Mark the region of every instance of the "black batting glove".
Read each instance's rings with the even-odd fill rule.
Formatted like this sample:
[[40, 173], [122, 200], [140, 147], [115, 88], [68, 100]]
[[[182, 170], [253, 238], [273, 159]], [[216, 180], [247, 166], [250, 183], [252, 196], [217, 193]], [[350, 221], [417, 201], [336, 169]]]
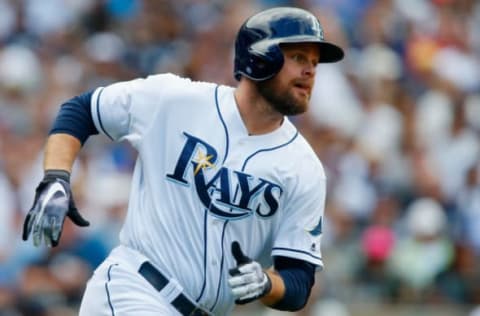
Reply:
[[246, 304], [262, 297], [269, 293], [272, 287], [270, 278], [268, 276], [263, 270], [261, 266], [258, 262], [254, 261], [244, 254], [241, 249], [239, 243], [235, 241], [232, 244], [232, 254], [237, 262], [237, 266], [229, 270], [229, 274], [228, 283], [235, 298], [235, 304]]
[[33, 204], [25, 219], [23, 229], [22, 237], [25, 242], [32, 233], [33, 244], [37, 247], [41, 244], [42, 239], [47, 246], [52, 247], [57, 246], [59, 241], [66, 215], [78, 226], [89, 226], [89, 222], [84, 219], [77, 210], [72, 194], [70, 186], [70, 173], [64, 170], [47, 170], [44, 175], [43, 179], [37, 187]]

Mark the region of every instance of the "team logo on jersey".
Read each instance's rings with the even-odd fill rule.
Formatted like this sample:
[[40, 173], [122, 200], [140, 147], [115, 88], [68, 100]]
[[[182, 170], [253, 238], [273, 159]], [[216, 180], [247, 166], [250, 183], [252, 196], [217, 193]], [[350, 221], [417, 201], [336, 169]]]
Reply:
[[322, 232], [322, 218], [321, 216], [317, 225], [311, 229], [306, 229], [310, 235], [315, 236], [319, 236]]
[[188, 187], [192, 181], [202, 205], [216, 216], [228, 219], [240, 219], [251, 215], [255, 212], [258, 216], [267, 217], [274, 215], [279, 207], [279, 199], [283, 192], [282, 188], [277, 184], [262, 178], [258, 178], [243, 172], [216, 165], [218, 161], [218, 154], [212, 146], [200, 139], [187, 133], [183, 133], [187, 139], [173, 172], [166, 175], [167, 179]]

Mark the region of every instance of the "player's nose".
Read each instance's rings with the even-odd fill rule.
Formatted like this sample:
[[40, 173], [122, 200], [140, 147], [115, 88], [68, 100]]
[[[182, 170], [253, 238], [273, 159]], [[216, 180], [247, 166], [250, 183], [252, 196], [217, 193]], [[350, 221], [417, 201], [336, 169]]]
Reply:
[[314, 77], [316, 73], [316, 64], [309, 63], [303, 68], [302, 73], [302, 75], [308, 77]]

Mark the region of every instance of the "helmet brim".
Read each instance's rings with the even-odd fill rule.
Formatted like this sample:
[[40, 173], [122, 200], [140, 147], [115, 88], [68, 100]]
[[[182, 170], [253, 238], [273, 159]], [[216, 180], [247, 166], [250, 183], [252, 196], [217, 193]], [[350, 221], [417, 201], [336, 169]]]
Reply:
[[343, 49], [336, 45], [328, 42], [317, 42], [320, 47], [320, 56], [319, 63], [331, 63], [339, 61], [343, 59], [344, 57], [344, 53]]
[[276, 44], [277, 45], [293, 43], [314, 43], [319, 45], [320, 56], [319, 63], [331, 63], [339, 61], [344, 58], [344, 53], [343, 49], [336, 45], [332, 43], [322, 40], [317, 37], [311, 36], [299, 35], [301, 36], [293, 36], [286, 38], [281, 38], [265, 40], [254, 43], [251, 47], [252, 51], [265, 55], [265, 52], [268, 51], [271, 46]]

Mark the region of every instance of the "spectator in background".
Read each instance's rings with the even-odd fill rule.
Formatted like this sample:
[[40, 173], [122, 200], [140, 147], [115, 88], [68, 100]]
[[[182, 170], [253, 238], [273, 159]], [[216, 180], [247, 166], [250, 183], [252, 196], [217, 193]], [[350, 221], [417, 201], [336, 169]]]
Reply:
[[430, 301], [432, 289], [436, 277], [441, 273], [447, 270], [453, 259], [453, 244], [448, 238], [446, 227], [446, 218], [445, 211], [441, 205], [436, 201], [429, 198], [419, 198], [409, 205], [405, 219], [406, 231], [401, 234], [390, 258], [390, 267], [393, 275], [399, 279], [400, 285], [399, 294], [397, 299], [401, 301], [411, 302]]

